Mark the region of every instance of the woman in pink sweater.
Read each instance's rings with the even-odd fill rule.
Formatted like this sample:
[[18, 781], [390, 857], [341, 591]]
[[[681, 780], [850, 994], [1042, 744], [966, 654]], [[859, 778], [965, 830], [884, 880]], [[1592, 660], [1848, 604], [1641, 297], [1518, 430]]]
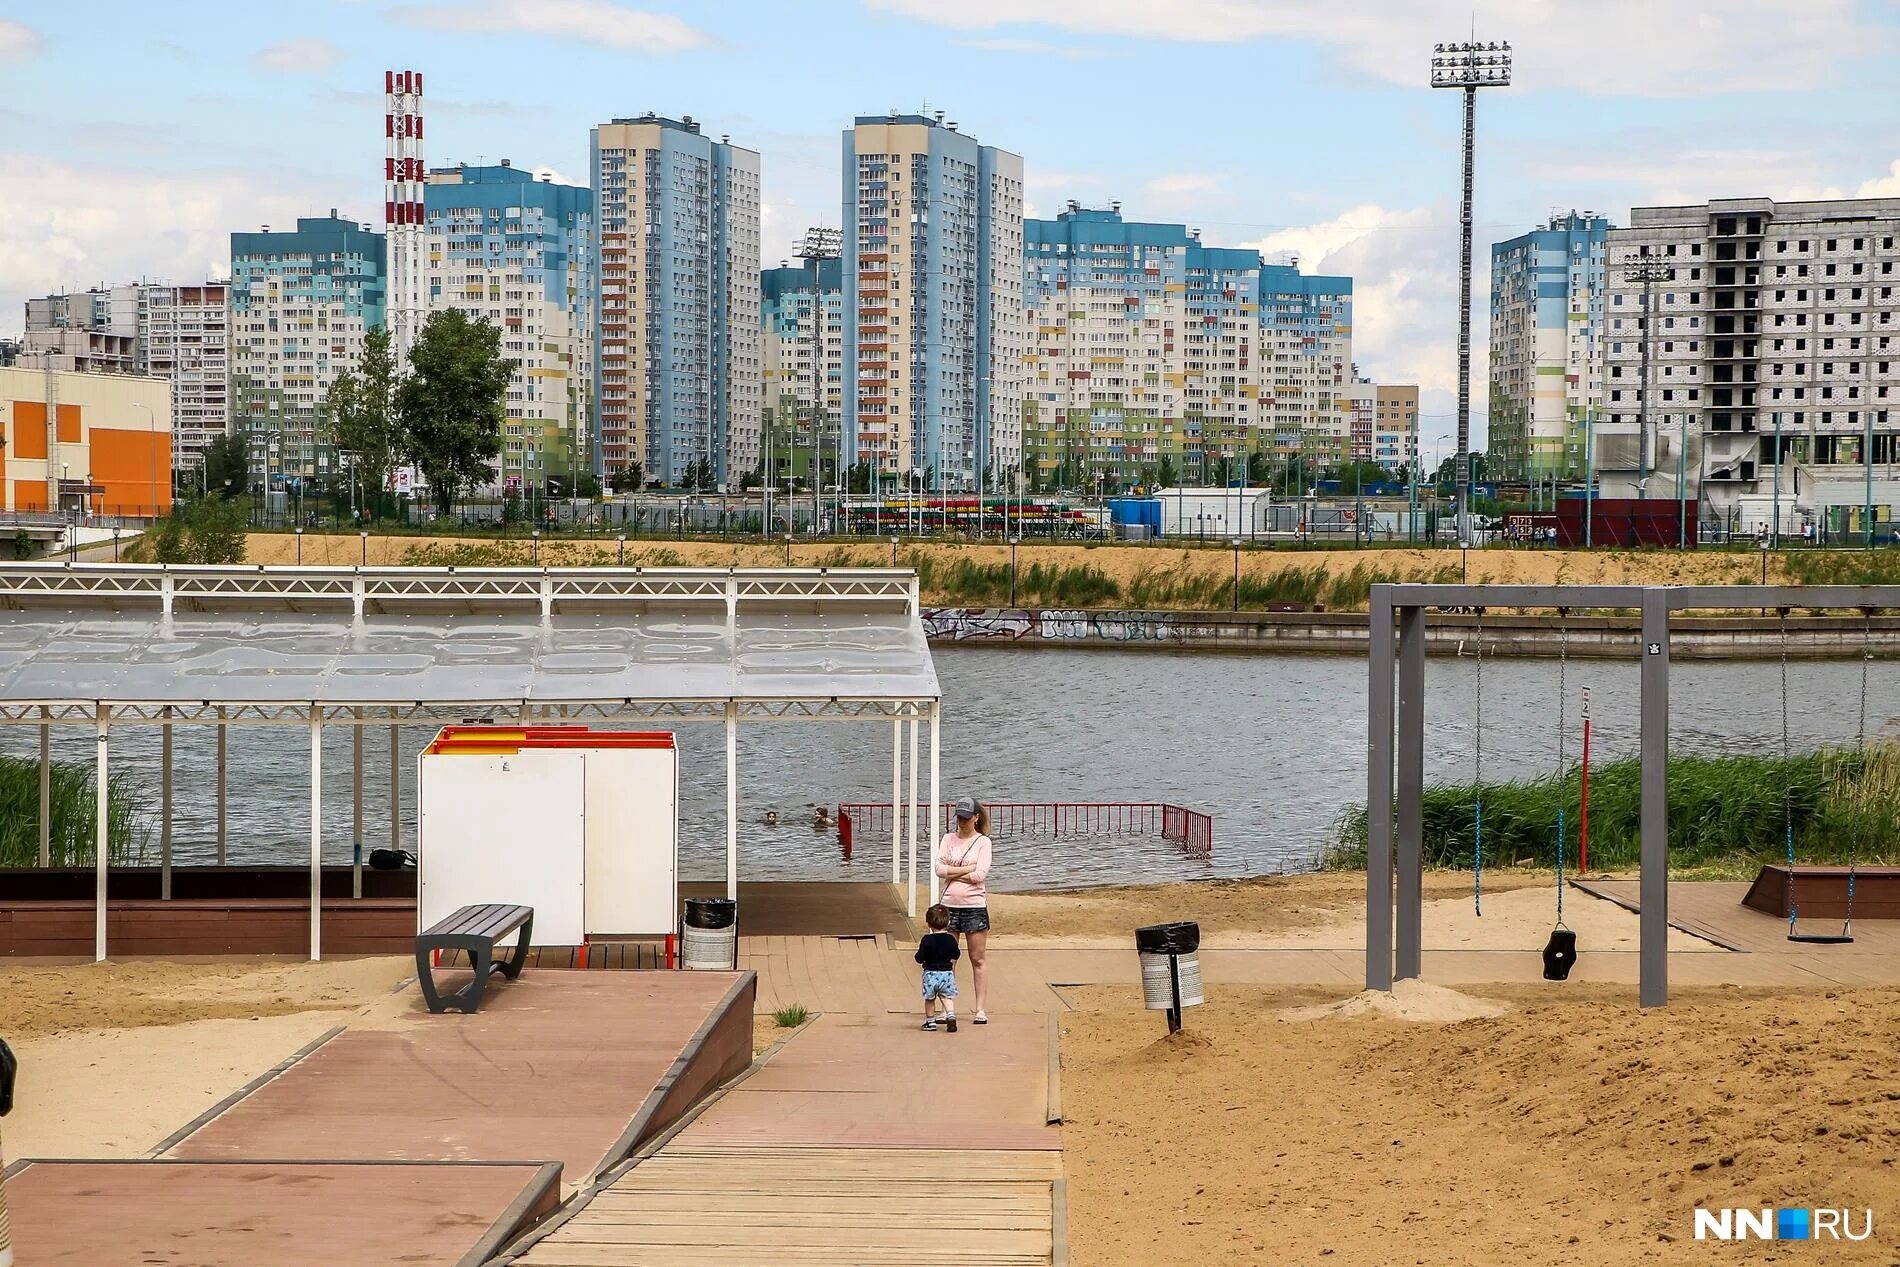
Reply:
[[988, 835], [989, 820], [987, 810], [972, 798], [961, 798], [955, 805], [956, 829], [945, 834], [938, 846], [934, 869], [942, 883], [941, 902], [949, 910], [948, 932], [963, 934], [974, 982], [975, 1024], [987, 1024], [986, 1004], [987, 982], [986, 941], [990, 925], [987, 901], [986, 879], [992, 863], [992, 843]]

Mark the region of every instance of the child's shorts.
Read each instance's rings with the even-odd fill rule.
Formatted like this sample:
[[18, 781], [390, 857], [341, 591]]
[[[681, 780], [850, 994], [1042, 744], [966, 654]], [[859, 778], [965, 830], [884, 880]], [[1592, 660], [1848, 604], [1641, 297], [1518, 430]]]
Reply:
[[953, 999], [958, 995], [955, 973], [951, 971], [928, 971], [923, 972], [922, 985], [923, 999], [927, 1002], [938, 998]]

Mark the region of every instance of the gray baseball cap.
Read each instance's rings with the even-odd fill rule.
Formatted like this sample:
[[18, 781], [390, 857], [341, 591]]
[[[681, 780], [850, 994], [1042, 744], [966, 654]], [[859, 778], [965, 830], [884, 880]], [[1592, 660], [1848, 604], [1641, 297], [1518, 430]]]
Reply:
[[979, 807], [975, 798], [965, 797], [959, 799], [955, 805], [955, 816], [959, 819], [970, 819], [975, 817]]

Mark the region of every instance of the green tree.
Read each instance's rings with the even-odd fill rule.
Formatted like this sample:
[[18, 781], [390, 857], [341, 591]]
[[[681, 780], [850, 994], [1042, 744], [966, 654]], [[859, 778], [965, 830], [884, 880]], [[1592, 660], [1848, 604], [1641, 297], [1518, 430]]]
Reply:
[[204, 489], [207, 494], [229, 499], [243, 494], [248, 486], [248, 456], [246, 442], [237, 434], [227, 432], [215, 437], [207, 447], [204, 454]]
[[610, 474], [608, 483], [611, 490], [616, 494], [633, 493], [640, 491], [644, 484], [645, 480], [642, 464], [637, 461], [629, 461]]
[[600, 479], [591, 472], [584, 471], [574, 477], [574, 496], [591, 500], [598, 499], [602, 494], [602, 485]]
[[491, 462], [500, 453], [508, 381], [518, 363], [501, 355], [501, 332], [485, 318], [473, 319], [458, 309], [442, 309], [428, 316], [409, 354], [411, 371], [395, 389], [398, 412], [407, 429], [404, 448], [429, 483], [440, 515], [448, 515], [459, 492], [492, 477]]
[[1262, 451], [1257, 449], [1249, 452], [1246, 465], [1246, 481], [1248, 485], [1257, 487], [1265, 484], [1269, 478], [1269, 466], [1267, 455]]
[[150, 550], [153, 560], [161, 563], [226, 564], [243, 562], [245, 554], [248, 513], [243, 503], [212, 495], [187, 502], [174, 503], [172, 513], [160, 521], [150, 534]]
[[1157, 477], [1157, 481], [1161, 487], [1174, 487], [1178, 479], [1178, 472], [1172, 456], [1164, 453], [1159, 459]]
[[379, 504], [390, 474], [405, 448], [405, 433], [398, 401], [399, 380], [387, 330], [378, 326], [366, 332], [362, 357], [357, 367], [339, 374], [325, 399], [337, 448], [351, 455], [365, 506], [372, 509]]

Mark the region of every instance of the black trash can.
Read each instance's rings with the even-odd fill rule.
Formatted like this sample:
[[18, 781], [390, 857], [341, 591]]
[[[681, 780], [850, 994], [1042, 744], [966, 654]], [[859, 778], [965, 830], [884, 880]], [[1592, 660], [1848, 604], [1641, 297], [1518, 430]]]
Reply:
[[736, 900], [725, 898], [690, 898], [685, 901], [681, 955], [682, 967], [687, 970], [732, 971], [737, 967], [737, 941]]
[[1135, 936], [1140, 962], [1145, 1009], [1168, 1011], [1171, 1031], [1179, 1028], [1181, 1007], [1201, 1005], [1205, 1002], [1201, 971], [1198, 959], [1199, 933], [1198, 923], [1184, 921], [1137, 928]]

